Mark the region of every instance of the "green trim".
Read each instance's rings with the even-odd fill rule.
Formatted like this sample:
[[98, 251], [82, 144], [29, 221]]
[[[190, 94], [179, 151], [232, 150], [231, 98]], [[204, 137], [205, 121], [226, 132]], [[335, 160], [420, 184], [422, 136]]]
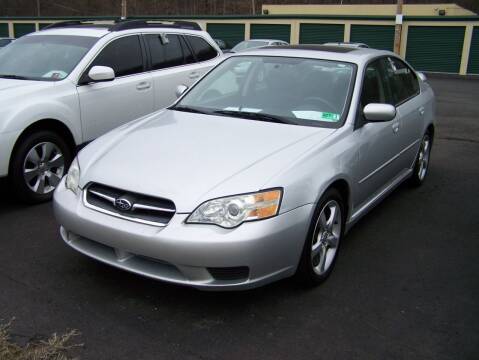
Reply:
[[475, 26], [473, 29], [473, 34], [472, 34], [470, 50], [469, 57], [467, 72], [469, 74], [479, 74], [479, 26]]
[[13, 26], [14, 37], [17, 38], [28, 34], [36, 31], [36, 28], [35, 23], [14, 23]]
[[378, 49], [393, 51], [394, 47], [395, 25], [373, 25], [351, 24], [350, 42], [359, 42], [364, 43], [373, 48]]
[[9, 31], [8, 24], [4, 23], [3, 23], [1, 24], [0, 25], [0, 37], [9, 37]]
[[460, 69], [464, 38], [466, 26], [427, 26], [422, 25], [418, 26], [408, 26], [408, 34], [406, 54], [406, 60], [415, 68], [420, 71], [442, 72], [449, 73], [459, 73]]
[[[263, 20], [288, 19], [292, 20], [301, 19], [326, 19], [349, 20], [387, 20], [394, 21], [396, 16], [375, 16], [353, 15], [321, 15], [299, 14], [293, 14], [289, 15], [230, 15], [226, 16], [212, 15], [171, 16], [171, 15], [166, 16], [156, 15], [130, 16], [129, 19], [175, 19], [182, 20], [186, 19], [197, 20], [236, 20], [240, 19], [249, 20]], [[49, 16], [35, 17], [22, 16], [12, 17], [8, 17], [4, 16], [0, 17], [0, 21], [27, 20], [39, 21], [46, 20], [114, 20], [119, 19], [119, 16], [76, 16], [54, 17]], [[433, 21], [437, 22], [460, 21], [479, 21], [479, 15], [472, 15], [468, 16], [404, 16], [404, 21]]]

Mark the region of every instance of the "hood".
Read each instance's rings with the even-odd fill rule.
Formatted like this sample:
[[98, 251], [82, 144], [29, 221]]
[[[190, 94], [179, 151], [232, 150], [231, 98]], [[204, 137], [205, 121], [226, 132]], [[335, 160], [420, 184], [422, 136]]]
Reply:
[[[196, 114], [170, 110], [166, 110], [113, 131], [95, 141], [80, 152], [79, 157], [81, 172], [81, 188], [91, 181], [130, 191], [174, 200], [178, 213], [190, 213], [202, 202], [212, 198], [260, 190], [274, 175], [283, 170], [303, 153], [336, 130], [332, 129], [271, 123], [227, 117]], [[268, 187], [281, 186], [281, 184], [268, 184]]]
[[10, 79], [6, 79], [0, 78], [0, 102], [5, 104], [9, 104], [11, 100], [12, 100], [20, 96], [24, 96], [38, 91], [47, 88], [54, 86], [54, 82], [44, 81], [20, 80]]

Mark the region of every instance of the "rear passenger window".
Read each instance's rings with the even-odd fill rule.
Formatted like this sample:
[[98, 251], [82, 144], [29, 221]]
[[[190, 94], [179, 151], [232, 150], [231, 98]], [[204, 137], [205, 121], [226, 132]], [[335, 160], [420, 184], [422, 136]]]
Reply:
[[190, 48], [183, 37], [181, 37], [181, 41], [184, 53], [185, 59], [185, 64], [190, 64], [195, 62], [195, 59], [193, 54]]
[[143, 71], [143, 60], [141, 47], [139, 38], [136, 34], [135, 36], [127, 36], [115, 40], [106, 46], [96, 58], [91, 65], [90, 68], [94, 66], [107, 66], [112, 68], [115, 72], [115, 76], [117, 77], [135, 74]]
[[386, 73], [391, 89], [393, 95], [394, 103], [396, 106], [419, 93], [419, 84], [415, 73], [404, 63], [398, 59], [394, 58], [387, 58], [386, 65]]
[[153, 35], [145, 35], [145, 37], [149, 47], [151, 56], [152, 66], [154, 70], [172, 67], [182, 65], [184, 64], [184, 56], [180, 40], [180, 36], [171, 34], [169, 34], [165, 37], [163, 39], [168, 39], [168, 42], [162, 42], [162, 37], [158, 33]]
[[217, 56], [217, 52], [210, 44], [200, 37], [196, 36], [186, 36], [191, 46], [198, 61], [205, 61], [213, 58]]

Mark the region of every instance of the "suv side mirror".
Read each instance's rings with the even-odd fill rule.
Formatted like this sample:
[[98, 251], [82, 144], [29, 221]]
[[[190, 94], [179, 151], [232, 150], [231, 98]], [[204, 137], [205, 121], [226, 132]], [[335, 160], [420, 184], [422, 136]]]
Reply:
[[178, 85], [175, 91], [175, 93], [178, 99], [188, 88], [186, 85], [181, 85], [183, 84], [179, 85]]
[[115, 74], [114, 70], [110, 67], [104, 66], [93, 66], [88, 73], [89, 78], [94, 81], [96, 82], [111, 81], [115, 79]]
[[370, 103], [364, 107], [363, 112], [364, 116], [368, 121], [373, 122], [378, 122], [389, 121], [395, 118], [396, 114], [396, 109], [393, 105], [380, 103]]

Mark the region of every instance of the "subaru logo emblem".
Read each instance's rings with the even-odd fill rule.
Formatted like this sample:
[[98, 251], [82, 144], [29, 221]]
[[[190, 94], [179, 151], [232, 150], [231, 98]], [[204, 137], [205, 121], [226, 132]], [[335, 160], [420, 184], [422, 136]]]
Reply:
[[124, 198], [119, 198], [115, 200], [115, 207], [122, 211], [127, 211], [131, 209], [132, 207], [132, 203], [128, 200]]

